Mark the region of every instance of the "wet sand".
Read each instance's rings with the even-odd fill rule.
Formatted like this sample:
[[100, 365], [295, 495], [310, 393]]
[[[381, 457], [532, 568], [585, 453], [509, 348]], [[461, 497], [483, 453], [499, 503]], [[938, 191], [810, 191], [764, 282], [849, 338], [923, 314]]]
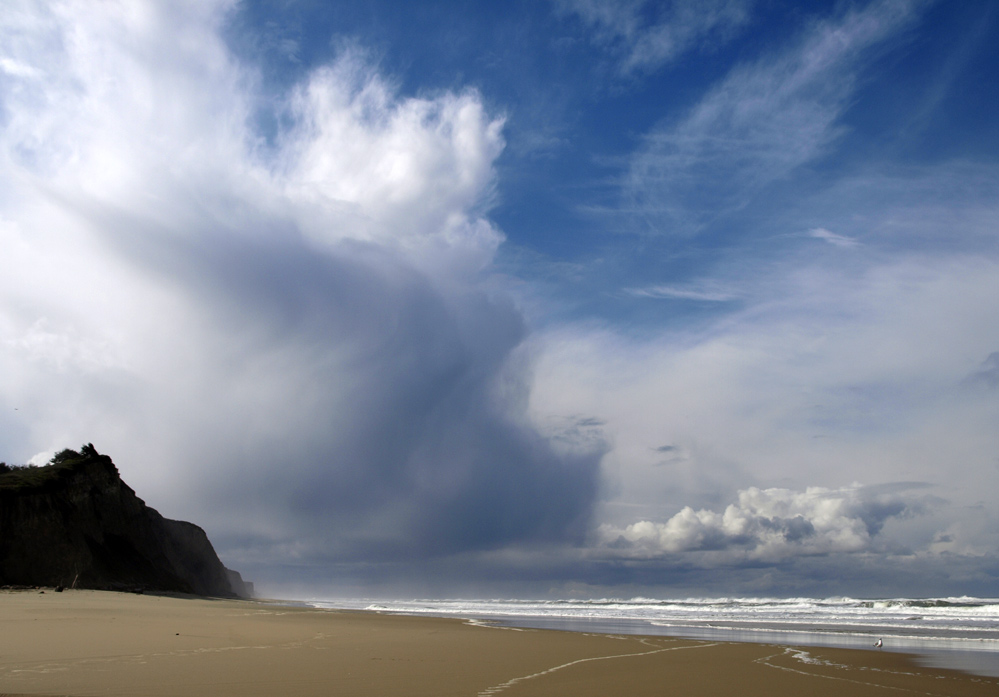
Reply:
[[267, 603], [83, 591], [45, 591], [0, 592], [0, 695], [211, 695], [249, 697], [260, 695], [309, 695], [546, 696], [736, 695], [740, 697], [794, 695], [999, 695], [999, 679], [915, 666], [905, 655], [883, 652], [703, 641], [658, 637], [623, 636], [498, 628], [458, 620], [286, 607]]

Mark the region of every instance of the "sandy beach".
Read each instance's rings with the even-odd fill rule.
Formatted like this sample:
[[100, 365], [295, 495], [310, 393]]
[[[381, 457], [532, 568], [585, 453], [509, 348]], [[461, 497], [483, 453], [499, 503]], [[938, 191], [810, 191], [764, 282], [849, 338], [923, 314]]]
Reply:
[[50, 590], [0, 592], [0, 695], [236, 695], [426, 695], [431, 696], [524, 695], [741, 695], [997, 695], [999, 680], [916, 666], [904, 655], [885, 652], [790, 647], [649, 637], [598, 635], [551, 631], [504, 629], [458, 620], [319, 610], [257, 602], [83, 591], [56, 593]]

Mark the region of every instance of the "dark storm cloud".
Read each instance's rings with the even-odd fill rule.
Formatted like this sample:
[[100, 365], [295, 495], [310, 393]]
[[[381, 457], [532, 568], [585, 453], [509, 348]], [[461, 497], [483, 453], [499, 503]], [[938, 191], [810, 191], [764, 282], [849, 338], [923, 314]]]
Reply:
[[[297, 585], [321, 596], [337, 587], [536, 594], [659, 588], [693, 593], [903, 591], [909, 587], [975, 592], [996, 576], [996, 441], [999, 335], [992, 306], [999, 289], [993, 245], [998, 178], [989, 163], [956, 160], [936, 163], [854, 146], [906, 128], [904, 116], [940, 47], [903, 69], [935, 27], [920, 1], [892, 0], [766, 14], [795, 20], [757, 33], [746, 2], [671, 3], [662, 15], [649, 3], [568, 2], [521, 34], [531, 56], [569, 30], [594, 35], [566, 53], [605, 67], [577, 72], [556, 102], [590, 105], [554, 129], [568, 136], [529, 161], [504, 141], [523, 137], [523, 111], [507, 98], [527, 86], [499, 62], [482, 72], [481, 45], [463, 39], [446, 63], [397, 16], [391, 20], [406, 38], [375, 66], [385, 35], [319, 3], [292, 16], [265, 3], [249, 8], [229, 0], [132, 0], [129, 4], [17, 0], [0, 18], [0, 439], [6, 461], [44, 462], [54, 451], [88, 441], [113, 456], [127, 482], [165, 515], [204, 525], [224, 561], [267, 588]], [[910, 95], [881, 119], [867, 118], [886, 85]], [[630, 83], [626, 100], [605, 81], [608, 48]], [[485, 36], [496, 26], [474, 3], [458, 13]], [[987, 129], [973, 126], [958, 139], [978, 155]], [[951, 106], [941, 85], [942, 126], [971, 104]], [[522, 26], [517, 10], [499, 10], [501, 24]], [[609, 186], [621, 195], [618, 209], [602, 210]], [[703, 50], [738, 41], [705, 63]], [[535, 82], [555, 75], [539, 62]]]
[[[350, 50], [311, 71], [278, 98], [254, 92], [258, 76], [233, 60], [219, 37], [225, 5], [189, 15], [151, 2], [149, 22], [105, 8], [95, 16], [72, 4], [48, 17], [53, 41], [44, 52], [29, 43], [17, 59], [46, 69], [20, 72], [10, 108], [48, 118], [14, 120], [2, 131], [4, 153], [32, 147], [32, 159], [4, 159], [3, 180], [18, 188], [4, 213], [45, 234], [9, 246], [22, 255], [5, 266], [31, 268], [32, 311], [10, 320], [19, 351], [3, 364], [6, 374], [20, 376], [11, 389], [44, 404], [34, 426], [48, 438], [92, 441], [115, 458], [127, 481], [165, 514], [205, 525], [226, 562], [265, 582], [271, 568], [300, 568], [312, 580], [324, 578], [341, 562], [411, 561], [520, 545], [581, 543], [590, 527], [602, 446], [555, 447], [528, 418], [529, 364], [520, 348], [528, 333], [521, 313], [502, 292], [486, 291], [489, 264], [502, 236], [485, 217], [494, 182], [493, 162], [503, 149], [502, 119], [490, 117], [474, 91], [426, 98], [401, 97], [360, 54]], [[163, 54], [143, 47], [160, 45], [188, 20], [199, 38]], [[261, 108], [282, 115], [281, 130], [264, 146], [255, 125]], [[114, 395], [92, 391], [93, 383], [115, 386]], [[58, 392], [60, 408], [40, 396]], [[5, 280], [5, 298], [17, 285]]]
[[[258, 375], [266, 383], [255, 407], [269, 428], [258, 433], [248, 428], [236, 459], [231, 446], [214, 448], [204, 502], [223, 501], [231, 509], [253, 508], [273, 526], [259, 539], [234, 530], [227, 533], [248, 547], [293, 541], [298, 554], [370, 559], [415, 558], [529, 542], [580, 542], [588, 529], [601, 450], [561, 455], [521, 417], [527, 378], [509, 358], [527, 334], [522, 317], [508, 301], [469, 287], [446, 287], [410, 265], [401, 254], [373, 243], [346, 240], [318, 254], [289, 223], [265, 218], [260, 230], [208, 228], [179, 236], [109, 214], [100, 217], [103, 238], [122, 255], [187, 298], [197, 317], [189, 339], [204, 346], [197, 372], [223, 377], [230, 388], [241, 390]], [[207, 420], [198, 442], [211, 442], [213, 421]]]

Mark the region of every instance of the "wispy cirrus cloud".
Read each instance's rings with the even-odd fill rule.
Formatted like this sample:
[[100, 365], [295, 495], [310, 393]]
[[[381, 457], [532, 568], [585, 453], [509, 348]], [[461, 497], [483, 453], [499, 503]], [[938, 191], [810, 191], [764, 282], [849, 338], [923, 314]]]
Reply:
[[706, 302], [726, 302], [738, 299], [739, 295], [734, 291], [721, 287], [713, 287], [713, 283], [700, 286], [696, 285], [686, 286], [656, 285], [639, 288], [626, 288], [623, 292], [636, 297], [663, 299], [688, 300]]
[[[523, 14], [463, 5], [442, 42], [419, 42], [398, 2], [316, 4], [288, 20], [265, 3], [141, 0], [128, 4], [14, 0], [0, 15], [0, 439], [8, 460], [92, 440], [115, 457], [127, 479], [165, 513], [205, 524], [227, 560], [263, 583], [278, 576], [315, 588], [354, 575], [361, 595], [391, 576], [405, 594], [416, 577], [460, 579], [466, 592], [518, 578], [530, 595], [574, 584], [681, 584], [693, 593], [954, 592], [954, 568], [991, 593], [999, 535], [995, 503], [997, 402], [999, 173], [985, 145], [962, 151], [954, 142], [992, 143], [952, 81], [991, 65], [966, 46], [924, 93], [927, 56], [898, 49], [912, 28], [921, 49], [938, 40], [933, 62], [946, 53], [935, 22], [919, 21], [923, 1], [888, 0], [798, 7], [750, 2], [565, 1], [554, 33], [549, 3]], [[525, 114], [512, 95], [558, 83], [559, 96], [535, 102], [554, 133], [577, 132], [543, 163], [505, 146]], [[914, 103], [916, 126], [968, 124], [968, 135], [900, 156], [880, 136], [908, 120]], [[579, 228], [567, 213], [606, 205], [606, 167], [624, 162], [627, 176], [610, 180], [618, 198]], [[910, 99], [888, 104], [875, 89], [889, 79]], [[530, 82], [507, 61], [520, 52], [533, 57]], [[376, 31], [350, 15], [392, 11]], [[402, 75], [390, 75], [361, 47], [373, 45]], [[594, 77], [629, 83], [627, 90], [594, 90]], [[495, 266], [505, 232], [521, 245]], [[788, 23], [754, 26], [755, 9]], [[971, 9], [951, 31], [982, 19]], [[570, 56], [574, 71], [548, 70]], [[358, 35], [330, 46], [329, 33]]]
[[674, 0], [666, 3], [650, 2], [646, 0], [625, 0], [621, 2], [602, 2], [598, 0], [555, 0], [562, 13], [576, 15], [593, 30], [595, 41], [619, 55], [621, 73], [628, 73], [641, 70], [650, 71], [678, 59], [686, 52], [715, 47], [723, 43], [739, 32], [749, 21], [753, 4], [752, 0]]
[[840, 118], [856, 85], [859, 60], [867, 50], [895, 34], [914, 18], [921, 3], [904, 0], [884, 0], [863, 9], [850, 11], [840, 19], [817, 23], [794, 47], [733, 70], [724, 81], [711, 89], [683, 120], [663, 123], [646, 135], [645, 145], [633, 157], [624, 182], [624, 210], [640, 219], [642, 232], [684, 236], [695, 235], [711, 223], [742, 208], [769, 185], [789, 175], [795, 168], [823, 156], [841, 133]]
[[813, 228], [807, 232], [809, 237], [822, 240], [836, 247], [847, 249], [855, 248], [860, 244], [855, 238], [835, 233], [823, 228]]

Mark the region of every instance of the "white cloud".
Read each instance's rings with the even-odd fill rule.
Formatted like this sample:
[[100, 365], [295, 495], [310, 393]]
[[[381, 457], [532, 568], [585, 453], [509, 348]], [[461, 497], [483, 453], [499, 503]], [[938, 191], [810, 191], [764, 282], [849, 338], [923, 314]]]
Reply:
[[401, 247], [405, 254], [423, 256], [426, 263], [444, 253], [453, 259], [456, 250], [477, 260], [475, 270], [489, 262], [502, 237], [481, 214], [489, 207], [494, 174], [492, 163], [503, 149], [502, 120], [488, 118], [477, 93], [445, 94], [435, 99], [398, 99], [391, 84], [372, 71], [361, 56], [349, 51], [334, 65], [316, 70], [295, 94], [291, 103], [296, 125], [282, 140], [282, 175], [288, 194], [309, 217], [298, 218], [309, 237], [323, 244], [336, 243], [346, 237]]
[[689, 286], [685, 287], [666, 285], [657, 285], [640, 288], [627, 288], [624, 292], [637, 297], [689, 300], [709, 302], [727, 302], [737, 298], [738, 294], [720, 287], [711, 287], [711, 283], [703, 286]]
[[899, 31], [914, 15], [914, 3], [901, 0], [887, 0], [850, 13], [838, 21], [818, 24], [793, 48], [733, 70], [725, 80], [711, 90], [681, 122], [665, 122], [648, 133], [645, 146], [634, 155], [624, 184], [625, 210], [641, 215], [646, 228], [656, 234], [693, 235], [712, 222], [742, 208], [769, 185], [787, 176], [798, 167], [823, 155], [841, 133], [838, 121], [855, 86], [858, 59], [868, 49]]
[[0, 70], [12, 76], [22, 78], [29, 78], [39, 76], [39, 72], [30, 66], [15, 60], [8, 58], [0, 58]]
[[859, 242], [854, 238], [834, 233], [823, 228], [815, 228], [808, 231], [808, 236], [813, 238], [822, 240], [834, 246], [846, 249], [857, 247]]
[[889, 518], [914, 514], [911, 498], [898, 493], [878, 494], [867, 491], [858, 485], [835, 489], [810, 487], [803, 491], [749, 488], [738, 492], [738, 502], [727, 506], [723, 512], [685, 507], [664, 523], [642, 521], [619, 528], [605, 524], [597, 531], [604, 545], [619, 549], [624, 556], [652, 557], [689, 552], [713, 552], [713, 563], [725, 560], [750, 560], [777, 561], [788, 557], [871, 551], [876, 548], [875, 538]]
[[[0, 400], [0, 442], [9, 460], [90, 442], [114, 458], [128, 483], [165, 514], [204, 524], [232, 566], [242, 558], [321, 565], [332, 559], [420, 557], [526, 541], [579, 539], [585, 532], [594, 493], [600, 448], [558, 453], [524, 417], [528, 373], [513, 354], [525, 334], [524, 320], [506, 296], [481, 282], [501, 235], [490, 222], [495, 161], [502, 149], [502, 118], [491, 116], [473, 91], [408, 97], [353, 50], [312, 72], [287, 95], [266, 96], [255, 73], [232, 58], [219, 34], [232, 3], [135, 1], [127, 3], [22, 3], [0, 18], [0, 40], [10, 64], [33, 68], [3, 72], [0, 172]], [[260, 109], [277, 113], [284, 130], [268, 144], [252, 126]]]
[[[617, 2], [602, 2], [598, 0], [558, 0], [558, 5], [564, 13], [576, 14], [595, 31], [595, 38], [599, 43], [611, 46], [622, 54], [620, 69], [625, 73], [637, 70], [651, 70], [676, 60], [688, 51], [720, 45], [737, 33], [748, 21], [752, 4], [751, 0], [674, 0], [668, 3], [651, 3], [646, 0], [629, 0]], [[657, 15], [651, 23], [643, 18], [649, 12]]]
[[791, 229], [802, 221], [821, 221], [821, 226], [802, 225], [797, 229], [836, 230], [835, 234], [858, 241], [868, 254], [891, 250], [895, 254], [914, 248], [929, 250], [946, 257], [958, 254], [980, 254], [988, 257], [993, 249], [992, 242], [999, 215], [995, 203], [999, 190], [999, 169], [988, 163], [950, 160], [929, 164], [909, 166], [888, 165], [878, 162], [794, 201], [790, 202], [782, 217], [790, 220]]
[[[658, 520], [681, 509], [721, 511], [739, 490], [781, 488], [800, 491], [816, 486], [835, 491], [851, 480], [872, 484], [925, 481], [933, 494], [949, 501], [928, 521], [894, 521], [887, 539], [922, 549], [938, 531], [980, 505], [994, 524], [960, 528], [968, 537], [953, 541], [959, 548], [996, 549], [999, 517], [981, 493], [999, 486], [994, 420], [999, 418], [999, 406], [978, 378], [999, 344], [999, 333], [990, 298], [999, 297], [999, 269], [995, 262], [973, 257], [914, 257], [870, 265], [863, 273], [852, 267], [837, 269], [795, 259], [766, 267], [766, 278], [739, 283], [746, 293], [737, 310], [690, 330], [666, 330], [639, 338], [592, 323], [555, 327], [533, 338], [539, 355], [531, 401], [534, 414], [586, 415], [597, 420], [611, 448], [603, 462], [605, 488], [597, 520], [621, 531], [637, 520]], [[657, 449], [667, 442], [684, 456], [665, 462]]]
[[[962, 164], [853, 177], [796, 203], [773, 235], [801, 243], [802, 231], [835, 246], [863, 239], [850, 254], [817, 254], [815, 242], [766, 264], [751, 254], [689, 284], [667, 282], [629, 289], [631, 295], [735, 304], [729, 314], [691, 329], [617, 331], [592, 323], [550, 326], [524, 346], [527, 324], [497, 281], [482, 283], [502, 236], [489, 219], [504, 121], [472, 90], [411, 97], [353, 50], [310, 74], [290, 94], [267, 96], [253, 71], [235, 61], [217, 34], [232, 3], [20, 3], [0, 15], [0, 248], [0, 441], [8, 461], [91, 441], [114, 457], [129, 483], [162, 512], [204, 524], [227, 553], [320, 567], [335, 558], [404, 558], [528, 542], [581, 542], [590, 522], [600, 472], [604, 487], [595, 520], [651, 558], [670, 551], [772, 558], [877, 549], [879, 545], [962, 554], [996, 554], [999, 525], [989, 493], [999, 488], [994, 389], [999, 267], [993, 258], [997, 178], [991, 166]], [[815, 28], [796, 49], [735, 71], [681, 122], [653, 132], [633, 169], [636, 201], [683, 232], [695, 230], [716, 210], [733, 210], [757, 189], [824, 153], [852, 89], [856, 55], [906, 24], [908, 3], [880, 3]], [[862, 505], [874, 490], [843, 488], [844, 482], [887, 483], [916, 480], [947, 501], [922, 517], [888, 517], [881, 533], [873, 534]], [[251, 125], [260, 110], [277, 112], [283, 131], [266, 143]], [[599, 20], [622, 36], [653, 35], [624, 15]], [[927, 252], [898, 251], [904, 240]]]

